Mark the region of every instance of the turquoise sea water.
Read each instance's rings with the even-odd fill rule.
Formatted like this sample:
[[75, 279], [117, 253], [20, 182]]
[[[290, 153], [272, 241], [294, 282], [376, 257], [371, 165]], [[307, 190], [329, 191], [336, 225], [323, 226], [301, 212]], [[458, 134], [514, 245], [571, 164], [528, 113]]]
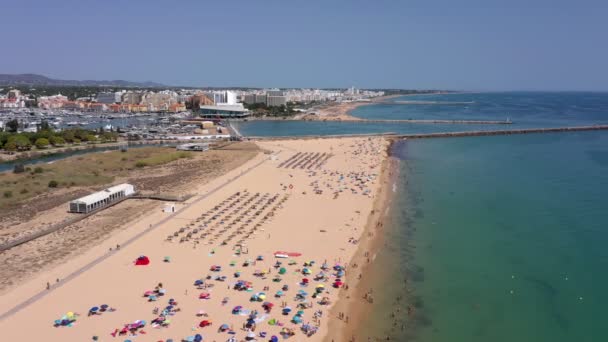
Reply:
[[[575, 133], [423, 140], [401, 143], [395, 147], [395, 155], [401, 159], [401, 177], [397, 184], [397, 195], [391, 207], [386, 248], [382, 249], [376, 261], [378, 268], [391, 271], [371, 273], [376, 279], [374, 287], [385, 289], [370, 313], [376, 319], [365, 332], [374, 336], [392, 336], [394, 340], [437, 341], [605, 341], [605, 312], [608, 301], [608, 248], [608, 134], [600, 132]], [[397, 315], [398, 325], [393, 329], [390, 313], [401, 310]], [[406, 302], [395, 306], [393, 298], [402, 295]], [[415, 309], [411, 316], [405, 314], [408, 304]], [[408, 278], [407, 289], [402, 286], [404, 274]]]
[[[455, 138], [402, 141], [394, 145], [393, 156], [400, 159], [400, 174], [395, 184], [396, 193], [385, 224], [385, 247], [380, 250], [366, 279], [373, 279], [374, 301], [360, 329], [358, 341], [373, 337], [391, 336], [391, 340], [428, 342], [447, 341], [607, 341], [605, 313], [608, 301], [608, 131], [584, 132]], [[608, 93], [490, 93], [401, 97], [395, 101], [425, 101], [425, 104], [382, 104], [360, 107], [353, 114], [364, 118], [393, 119], [437, 119], [514, 120], [513, 128], [572, 126], [608, 123]], [[281, 136], [296, 135], [394, 132], [401, 133], [506, 128], [495, 126], [298, 122], [249, 122], [239, 126], [243, 134]]]
[[513, 125], [483, 125], [437, 124], [386, 123], [362, 123], [276, 121], [261, 121], [239, 122], [234, 124], [244, 136], [288, 136], [375, 133], [391, 132], [404, 134], [411, 133], [482, 130], [541, 127], [554, 127], [578, 125], [608, 124], [608, 93], [588, 93], [567, 92], [563, 93], [483, 93], [407, 96], [393, 99], [390, 101], [411, 101], [440, 102], [436, 104], [377, 104], [359, 107], [351, 113], [355, 116], [370, 119], [409, 119], [500, 120], [511, 119]]

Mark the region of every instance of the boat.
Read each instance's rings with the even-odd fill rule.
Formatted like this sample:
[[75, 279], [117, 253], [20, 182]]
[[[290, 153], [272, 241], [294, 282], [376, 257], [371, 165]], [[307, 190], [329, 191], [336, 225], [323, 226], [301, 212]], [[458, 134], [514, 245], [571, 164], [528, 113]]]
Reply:
[[208, 144], [200, 143], [187, 143], [189, 144], [184, 144], [176, 146], [177, 151], [178, 150], [185, 151], [206, 151], [210, 148]]

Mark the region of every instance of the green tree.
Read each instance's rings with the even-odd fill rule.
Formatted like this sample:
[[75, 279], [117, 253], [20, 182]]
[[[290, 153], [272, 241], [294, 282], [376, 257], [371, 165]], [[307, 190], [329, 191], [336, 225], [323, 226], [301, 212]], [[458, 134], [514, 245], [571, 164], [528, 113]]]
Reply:
[[30, 140], [29, 140], [27, 136], [21, 134], [10, 136], [7, 145], [9, 145], [14, 146], [12, 145], [13, 143], [16, 150], [28, 150], [30, 149], [32, 145]]
[[101, 137], [102, 137], [102, 140], [109, 141], [116, 141], [117, 139], [117, 134], [113, 132], [107, 132], [107, 131], [103, 133]]
[[17, 147], [14, 141], [10, 141], [3, 145], [3, 148], [7, 151], [16, 151], [17, 149]]
[[89, 142], [93, 142], [97, 141], [97, 137], [95, 135], [89, 134], [87, 135], [85, 135], [83, 140]]
[[38, 138], [35, 142], [35, 146], [39, 149], [43, 149], [48, 147], [50, 143], [48, 139], [44, 138]]
[[52, 136], [49, 138], [49, 142], [54, 146], [60, 146], [65, 144], [65, 140], [60, 136]]
[[0, 146], [2, 146], [7, 143], [8, 140], [11, 135], [10, 133], [6, 132], [0, 132]]
[[8, 121], [6, 124], [6, 131], [12, 133], [16, 133], [18, 129], [19, 125], [18, 120], [16, 119], [15, 119]]
[[56, 188], [58, 186], [58, 182], [54, 180], [50, 180], [52, 181], [49, 181], [48, 186], [50, 188]]
[[62, 132], [62, 137], [64, 140], [65, 141], [69, 143], [73, 143], [75, 138], [76, 138], [73, 131], [71, 130], [66, 130]]

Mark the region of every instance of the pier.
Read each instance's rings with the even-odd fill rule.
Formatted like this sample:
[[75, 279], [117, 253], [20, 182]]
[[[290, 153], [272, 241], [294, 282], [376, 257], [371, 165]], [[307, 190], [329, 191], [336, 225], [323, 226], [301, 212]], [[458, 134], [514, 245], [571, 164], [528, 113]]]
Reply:
[[[423, 124], [469, 124], [492, 125], [509, 125], [514, 123], [510, 120], [470, 120], [456, 119], [452, 120], [440, 119], [368, 119], [349, 116], [351, 118], [340, 118], [338, 119], [330, 117], [317, 117], [313, 119], [290, 119], [260, 118], [236, 119], [231, 119], [231, 121], [247, 121], [251, 122], [258, 121], [279, 121], [283, 122], [290, 121], [315, 122], [322, 122], [371, 123], [400, 123]], [[227, 126], [228, 129], [233, 131], [233, 135], [240, 136], [240, 133], [229, 123]]]
[[371, 123], [402, 123], [425, 124], [469, 124], [492, 125], [509, 125], [514, 123], [509, 120], [440, 120], [418, 119], [351, 119], [329, 120], [324, 120], [320, 119], [318, 120], [309, 120], [312, 121], [341, 122]]
[[542, 128], [513, 129], [507, 130], [470, 131], [458, 132], [423, 133], [419, 134], [404, 134], [394, 135], [393, 138], [404, 139], [442, 138], [453, 137], [483, 136], [504, 135], [526, 134], [539, 133], [552, 133], [565, 132], [588, 131], [608, 130], [608, 125], [593, 125], [591, 126], [576, 126], [564, 127]]

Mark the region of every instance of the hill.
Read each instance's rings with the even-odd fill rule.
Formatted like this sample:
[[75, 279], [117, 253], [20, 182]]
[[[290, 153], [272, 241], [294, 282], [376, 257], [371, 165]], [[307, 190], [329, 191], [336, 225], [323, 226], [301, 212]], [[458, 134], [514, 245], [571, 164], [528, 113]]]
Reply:
[[144, 88], [161, 87], [166, 87], [165, 85], [154, 82], [134, 82], [122, 80], [63, 80], [50, 78], [42, 75], [34, 74], [0, 74], [0, 85], [11, 85], [15, 86], [20, 85], [43, 86], [75, 86], [124, 87], [140, 87]]

